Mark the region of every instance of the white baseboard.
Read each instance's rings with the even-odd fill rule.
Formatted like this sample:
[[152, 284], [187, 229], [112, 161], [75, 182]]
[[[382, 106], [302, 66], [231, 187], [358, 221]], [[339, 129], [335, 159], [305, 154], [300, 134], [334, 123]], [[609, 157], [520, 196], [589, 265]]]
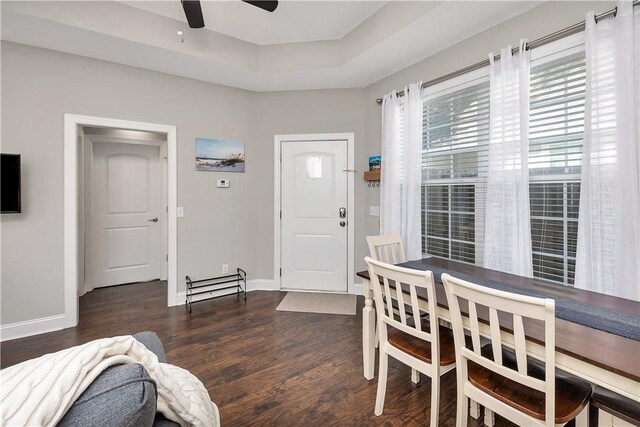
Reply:
[[275, 283], [273, 279], [253, 279], [247, 281], [247, 291], [263, 290], [266, 291], [278, 291], [280, 290], [275, 288]]
[[25, 337], [64, 329], [65, 325], [65, 318], [64, 314], [60, 314], [41, 318], [8, 324], [0, 326], [0, 341], [6, 341]]
[[[256, 279], [252, 280], [247, 280], [247, 291], [261, 290], [270, 291], [280, 291], [280, 289], [276, 287], [275, 281], [271, 279]], [[363, 295], [363, 286], [362, 282], [355, 282], [354, 285], [354, 295]], [[313, 290], [309, 292], [314, 292]]]

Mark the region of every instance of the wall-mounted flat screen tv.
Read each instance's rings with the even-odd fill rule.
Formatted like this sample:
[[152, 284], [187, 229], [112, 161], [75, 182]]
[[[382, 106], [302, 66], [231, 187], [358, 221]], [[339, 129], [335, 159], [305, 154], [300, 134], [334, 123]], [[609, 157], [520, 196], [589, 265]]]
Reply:
[[1, 159], [0, 170], [1, 178], [0, 209], [1, 213], [21, 213], [21, 159], [19, 154], [3, 154], [0, 155]]

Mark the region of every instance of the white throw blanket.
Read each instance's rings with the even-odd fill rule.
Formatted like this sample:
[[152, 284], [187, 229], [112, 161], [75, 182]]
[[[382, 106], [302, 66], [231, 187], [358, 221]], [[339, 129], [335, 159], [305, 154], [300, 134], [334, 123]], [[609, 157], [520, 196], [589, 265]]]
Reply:
[[156, 383], [158, 400], [157, 407], [167, 418], [184, 426], [219, 427], [219, 411], [201, 382], [187, 370], [168, 364], [159, 362], [156, 355], [130, 335], [96, 340], [91, 342], [27, 361], [0, 371], [0, 426], [53, 426], [61, 420], [69, 408], [102, 371], [113, 365], [129, 363], [140, 363]]

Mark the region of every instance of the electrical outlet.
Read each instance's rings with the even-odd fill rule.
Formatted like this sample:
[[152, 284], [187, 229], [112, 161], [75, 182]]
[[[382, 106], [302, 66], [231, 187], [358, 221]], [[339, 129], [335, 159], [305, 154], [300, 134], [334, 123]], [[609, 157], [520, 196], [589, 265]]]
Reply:
[[379, 206], [369, 206], [369, 215], [372, 216], [380, 216], [380, 210]]
[[184, 217], [184, 207], [177, 207], [176, 216], [179, 218]]
[[229, 264], [223, 264], [222, 267], [222, 273], [225, 274], [229, 272]]

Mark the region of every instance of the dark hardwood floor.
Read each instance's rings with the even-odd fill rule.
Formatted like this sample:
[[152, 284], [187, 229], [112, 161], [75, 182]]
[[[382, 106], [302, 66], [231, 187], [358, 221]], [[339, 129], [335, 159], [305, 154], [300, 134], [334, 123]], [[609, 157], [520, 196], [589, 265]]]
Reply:
[[[424, 375], [418, 385], [411, 384], [409, 368], [391, 358], [384, 414], [378, 418], [373, 414], [377, 382], [365, 380], [362, 373], [362, 345], [361, 312], [364, 300], [359, 297], [357, 316], [330, 315], [284, 312], [274, 310], [286, 293], [251, 291], [246, 302], [236, 300], [234, 296], [195, 304], [190, 315], [183, 306], [166, 308], [166, 285], [160, 281], [98, 289], [80, 298], [80, 323], [76, 328], [1, 343], [0, 365], [4, 368], [31, 358], [104, 337], [129, 334], [145, 330], [155, 331], [163, 341], [169, 362], [189, 370], [203, 382], [214, 402], [219, 406], [222, 426], [268, 425], [273, 426], [352, 426], [356, 425], [421, 426], [428, 425], [430, 401], [430, 379]], [[442, 377], [440, 426], [455, 426], [455, 370]], [[496, 416], [496, 426], [502, 427], [510, 424]], [[481, 426], [480, 422], [470, 418], [469, 426]]]

